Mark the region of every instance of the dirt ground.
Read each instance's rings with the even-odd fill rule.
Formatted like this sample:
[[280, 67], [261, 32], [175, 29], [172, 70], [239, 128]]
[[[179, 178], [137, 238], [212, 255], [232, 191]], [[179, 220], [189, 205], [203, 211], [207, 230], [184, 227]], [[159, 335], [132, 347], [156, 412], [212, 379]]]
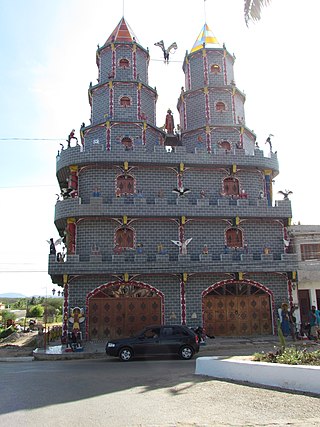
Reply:
[[15, 332], [8, 337], [0, 340], [0, 357], [19, 357], [32, 356], [32, 352], [37, 346], [37, 332], [25, 332], [27, 333], [19, 332]]

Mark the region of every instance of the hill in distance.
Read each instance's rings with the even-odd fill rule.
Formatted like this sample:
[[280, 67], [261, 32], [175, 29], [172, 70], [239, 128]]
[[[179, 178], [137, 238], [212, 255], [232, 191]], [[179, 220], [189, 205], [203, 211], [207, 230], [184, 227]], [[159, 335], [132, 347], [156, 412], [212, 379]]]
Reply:
[[26, 296], [22, 294], [18, 293], [2, 293], [4, 294], [0, 294], [0, 298], [26, 298]]

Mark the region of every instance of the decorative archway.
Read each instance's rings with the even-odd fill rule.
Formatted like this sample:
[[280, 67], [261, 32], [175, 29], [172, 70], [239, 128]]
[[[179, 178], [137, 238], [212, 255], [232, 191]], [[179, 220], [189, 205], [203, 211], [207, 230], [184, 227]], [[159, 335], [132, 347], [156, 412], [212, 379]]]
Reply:
[[92, 340], [103, 340], [113, 338], [119, 338], [134, 335], [145, 327], [151, 324], [164, 324], [164, 294], [156, 288], [142, 282], [134, 281], [114, 281], [100, 286], [89, 293], [86, 298], [86, 311], [87, 315], [86, 334], [87, 339]]
[[265, 286], [257, 282], [245, 279], [241, 280], [230, 279], [215, 283], [202, 292], [202, 304], [203, 324], [208, 336], [245, 336], [275, 334], [276, 328], [274, 315], [275, 309], [274, 296], [272, 291]]

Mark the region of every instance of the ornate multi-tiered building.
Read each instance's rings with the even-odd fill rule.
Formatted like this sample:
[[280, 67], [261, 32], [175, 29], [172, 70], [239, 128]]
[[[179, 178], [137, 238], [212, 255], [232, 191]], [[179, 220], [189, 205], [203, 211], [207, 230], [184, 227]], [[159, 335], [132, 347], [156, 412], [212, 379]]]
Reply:
[[272, 201], [272, 181], [278, 173], [277, 155], [271, 152], [266, 158], [255, 142], [256, 136], [246, 125], [244, 109], [245, 96], [236, 86], [233, 69], [235, 59], [224, 46], [220, 47], [206, 24], [190, 52], [186, 54], [183, 64], [185, 80], [177, 105], [180, 117], [180, 127], [163, 129], [156, 126], [157, 91], [148, 82], [149, 53], [133, 35], [123, 17], [104, 45], [97, 50], [98, 84], [89, 86], [88, 92], [91, 109], [91, 123], [80, 128], [81, 143], [63, 149], [57, 158], [57, 178], [63, 193], [55, 208], [55, 223], [60, 235], [65, 237], [67, 256], [63, 261], [50, 254], [49, 271], [53, 282], [64, 287], [64, 332], [72, 325], [67, 321], [74, 306], [83, 309], [84, 322], [80, 325], [87, 340], [130, 335], [147, 325], [163, 323], [172, 324], [203, 325], [210, 336], [275, 334], [277, 309], [283, 301], [292, 301], [292, 280], [295, 276], [296, 264], [294, 255], [286, 253], [287, 239], [286, 227], [290, 224], [291, 207], [290, 200]]

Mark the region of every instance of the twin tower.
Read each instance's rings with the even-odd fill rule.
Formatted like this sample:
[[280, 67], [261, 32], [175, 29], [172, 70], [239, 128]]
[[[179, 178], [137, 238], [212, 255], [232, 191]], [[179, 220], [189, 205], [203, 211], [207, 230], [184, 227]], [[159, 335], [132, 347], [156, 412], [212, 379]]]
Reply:
[[271, 152], [266, 158], [255, 142], [256, 136], [246, 125], [244, 108], [245, 96], [236, 86], [233, 69], [235, 57], [220, 45], [205, 23], [192, 49], [184, 58], [183, 67], [185, 82], [178, 99], [179, 125], [172, 122], [172, 114], [169, 109], [164, 129], [156, 126], [157, 91], [149, 85], [148, 68], [150, 58], [148, 50], [141, 46], [123, 17], [103, 46], [97, 49], [98, 83], [89, 87], [88, 94], [91, 111], [90, 124], [81, 125], [79, 143], [71, 144], [57, 156], [57, 177], [62, 195], [55, 208], [55, 225], [66, 246], [66, 257], [49, 256], [49, 272], [53, 282], [64, 287], [64, 335], [75, 326], [69, 320], [75, 308], [80, 308], [83, 321], [78, 325], [85, 340], [95, 340], [128, 336], [151, 324], [186, 324], [190, 326], [203, 325], [209, 336], [243, 336], [276, 333], [277, 309], [283, 301], [292, 301], [292, 284], [297, 266], [294, 255], [287, 253], [288, 239], [287, 230], [291, 217], [290, 200], [273, 201], [272, 182], [278, 171], [277, 155]]

